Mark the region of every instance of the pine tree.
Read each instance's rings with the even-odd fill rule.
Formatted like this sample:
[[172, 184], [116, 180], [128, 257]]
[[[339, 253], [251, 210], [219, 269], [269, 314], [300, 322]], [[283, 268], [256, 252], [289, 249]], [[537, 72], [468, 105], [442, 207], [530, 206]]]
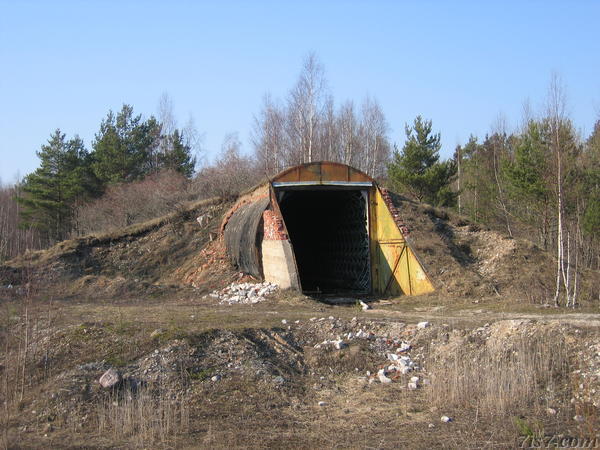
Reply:
[[583, 155], [583, 184], [586, 201], [586, 205], [583, 218], [583, 224], [585, 232], [594, 240], [600, 240], [600, 120], [595, 123], [594, 129], [586, 144], [585, 151]]
[[96, 136], [93, 144], [94, 154], [93, 170], [96, 176], [104, 183], [131, 181], [142, 178], [149, 173], [154, 171], [153, 154], [158, 146], [160, 135], [160, 126], [154, 117], [142, 122], [142, 115], [134, 116], [132, 107], [124, 104], [121, 110], [116, 116], [110, 110], [107, 117], [102, 121], [99, 132]]
[[454, 161], [439, 162], [439, 151], [441, 147], [441, 139], [440, 134], [432, 134], [432, 121], [423, 120], [421, 116], [417, 116], [412, 126], [405, 126], [407, 140], [401, 152], [394, 151], [393, 160], [388, 166], [388, 173], [395, 188], [406, 189], [420, 201], [424, 201], [439, 206], [450, 206], [455, 204], [457, 194], [451, 191], [450, 185], [456, 173], [456, 166]]
[[73, 206], [77, 200], [81, 200], [88, 196], [93, 189], [93, 179], [90, 175], [89, 166], [89, 155], [81, 139], [77, 136], [67, 141], [64, 133], [57, 129], [51, 136], [46, 145], [42, 145], [37, 153], [41, 163], [38, 169], [25, 177], [20, 196], [18, 200], [23, 206], [21, 217], [23, 225], [35, 227], [46, 236], [47, 242], [54, 242], [66, 238], [72, 230], [73, 224]]
[[160, 166], [163, 168], [170, 169], [178, 172], [189, 178], [193, 175], [195, 169], [196, 159], [191, 153], [191, 147], [184, 142], [183, 133], [182, 133], [177, 129], [170, 135], [164, 137], [167, 145], [163, 154], [161, 154], [160, 161]]
[[513, 208], [512, 213], [522, 221], [527, 224], [537, 228], [539, 232], [540, 244], [547, 249], [549, 244], [550, 222], [550, 208], [551, 192], [548, 180], [548, 164], [547, 159], [548, 151], [547, 132], [542, 122], [530, 121], [525, 132], [521, 135], [515, 138], [514, 157], [512, 161], [505, 161], [503, 165], [503, 173], [507, 183], [508, 194], [512, 202]]

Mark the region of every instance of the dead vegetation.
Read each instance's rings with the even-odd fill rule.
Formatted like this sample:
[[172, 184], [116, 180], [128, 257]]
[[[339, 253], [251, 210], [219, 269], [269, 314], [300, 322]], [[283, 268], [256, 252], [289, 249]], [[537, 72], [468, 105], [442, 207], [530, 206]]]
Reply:
[[431, 403], [439, 408], [450, 407], [458, 409], [473, 409], [483, 416], [513, 416], [520, 411], [528, 411], [534, 415], [545, 414], [547, 408], [566, 403], [570, 400], [568, 396], [569, 358], [564, 335], [544, 336], [540, 339], [517, 335], [511, 341], [493, 339], [480, 343], [470, 343], [456, 339], [436, 349], [429, 367], [432, 377], [432, 385], [429, 391]]
[[[108, 233], [65, 241], [45, 251], [28, 253], [0, 267], [2, 416], [2, 444], [15, 447], [94, 447], [171, 448], [175, 447], [414, 448], [504, 448], [517, 446], [519, 436], [558, 433], [592, 438], [599, 426], [597, 393], [600, 389], [600, 340], [596, 316], [573, 315], [581, 326], [567, 325], [554, 309], [529, 308], [541, 321], [499, 321], [518, 305], [539, 305], [547, 300], [548, 255], [526, 241], [511, 239], [445, 212], [399, 198], [400, 212], [411, 233], [412, 244], [440, 289], [434, 294], [420, 298], [401, 298], [378, 302], [374, 311], [327, 305], [291, 292], [281, 292], [255, 305], [222, 305], [205, 294], [239, 279], [239, 274], [229, 265], [221, 242], [215, 238], [228, 204], [216, 199], [190, 204], [167, 216]], [[381, 384], [375, 374], [389, 364], [388, 352], [396, 352], [400, 343], [408, 343], [416, 371], [395, 376], [390, 384]], [[97, 380], [109, 367], [119, 371], [124, 379], [115, 390], [103, 390]], [[434, 326], [420, 330], [415, 326], [421, 316], [435, 317]], [[418, 376], [419, 389], [408, 389], [411, 376]], [[348, 344], [337, 349], [329, 343], [340, 340]], [[476, 301], [488, 310], [471, 310]], [[354, 338], [360, 329], [370, 337]], [[452, 418], [448, 424], [440, 421], [442, 414]]]
[[[409, 229], [409, 240], [440, 292], [451, 296], [480, 298], [495, 297], [504, 301], [542, 305], [551, 303], [554, 295], [555, 279], [555, 262], [552, 256], [528, 240], [513, 238], [478, 224], [456, 214], [413, 201], [391, 192], [391, 197], [399, 213], [400, 219]], [[599, 287], [593, 280], [599, 275], [593, 271], [583, 271], [581, 294], [582, 304], [595, 303], [600, 295]]]
[[[131, 292], [144, 293], [156, 297], [183, 290], [190, 286], [204, 293], [223, 287], [235, 279], [236, 273], [227, 260], [222, 241], [218, 239], [221, 219], [232, 204], [216, 198], [177, 206], [176, 211], [162, 217], [108, 232], [64, 241], [46, 250], [27, 253], [0, 266], [2, 285], [20, 285], [26, 269], [46, 291], [55, 291], [59, 297], [82, 295], [109, 298], [129, 296]], [[552, 257], [529, 241], [508, 237], [449, 212], [412, 201], [391, 193], [391, 198], [397, 209], [400, 221], [407, 226], [411, 245], [426, 268], [437, 289], [434, 295], [452, 298], [492, 299], [515, 304], [545, 305], [551, 303], [553, 295], [555, 263]], [[581, 279], [580, 288], [581, 305], [588, 305], [596, 301], [600, 292], [594, 279], [598, 274], [588, 270]]]
[[[196, 270], [204, 264], [202, 251], [217, 234], [221, 216], [227, 208], [227, 204], [218, 199], [210, 199], [189, 204], [168, 215], [116, 231], [64, 241], [46, 250], [26, 253], [0, 267], [3, 287], [9, 284], [17, 288], [23, 285], [22, 280], [28, 272], [47, 292], [63, 298], [78, 295], [109, 298], [120, 296], [125, 297], [142, 293], [158, 296], [185, 288], [182, 279], [185, 271]], [[229, 282], [236, 272], [228, 266], [220, 268], [218, 276], [208, 281], [206, 289], [213, 289]], [[196, 218], [203, 218], [200, 224]]]
[[[499, 321], [490, 325], [448, 325], [440, 322], [421, 329], [413, 322], [387, 321], [349, 307], [324, 306], [315, 302], [281, 297], [254, 305], [229, 306], [221, 313], [216, 303], [173, 305], [172, 310], [157, 304], [154, 316], [145, 316], [120, 305], [95, 309], [88, 303], [90, 322], [79, 322], [81, 308], [75, 305], [32, 302], [27, 311], [14, 304], [3, 313], [2, 395], [4, 402], [3, 439], [8, 446], [172, 448], [191, 446], [212, 447], [283, 447], [474, 448], [515, 446], [523, 433], [531, 431], [537, 435], [552, 433], [589, 437], [598, 426], [597, 397], [588, 395], [600, 388], [597, 327], [579, 328], [557, 321]], [[403, 341], [412, 347], [406, 353], [416, 364], [416, 369], [386, 385], [379, 382], [374, 374], [389, 363], [388, 356]], [[122, 373], [122, 382], [114, 389], [102, 389], [97, 380], [109, 367]], [[347, 345], [339, 350], [330, 345], [317, 345], [340, 336]], [[419, 389], [407, 388], [411, 376], [419, 377]], [[440, 421], [442, 414], [452, 418], [448, 424]]]
[[168, 392], [159, 389], [154, 393], [145, 388], [134, 388], [129, 386], [123, 391], [113, 391], [105, 399], [98, 402], [96, 417], [99, 435], [103, 437], [107, 445], [112, 445], [120, 443], [138, 448], [145, 448], [149, 446], [168, 446], [174, 438], [189, 432], [189, 411], [186, 398], [172, 398]]

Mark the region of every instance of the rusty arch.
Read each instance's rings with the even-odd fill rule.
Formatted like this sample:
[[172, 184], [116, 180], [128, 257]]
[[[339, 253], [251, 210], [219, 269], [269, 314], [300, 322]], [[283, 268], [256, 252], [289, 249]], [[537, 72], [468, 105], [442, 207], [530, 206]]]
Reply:
[[288, 168], [274, 176], [271, 181], [276, 183], [283, 182], [309, 182], [316, 183], [339, 182], [368, 182], [375, 183], [375, 180], [365, 173], [350, 166], [341, 163], [325, 161], [306, 163]]

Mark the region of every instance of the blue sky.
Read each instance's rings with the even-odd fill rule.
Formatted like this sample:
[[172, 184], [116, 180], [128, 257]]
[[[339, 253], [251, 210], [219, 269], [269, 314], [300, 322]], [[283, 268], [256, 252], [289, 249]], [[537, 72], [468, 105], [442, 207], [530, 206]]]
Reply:
[[495, 2], [389, 1], [206, 2], [178, 1], [0, 1], [0, 180], [6, 183], [37, 168], [36, 152], [56, 127], [71, 136], [78, 133], [89, 147], [108, 109], [118, 110], [124, 102], [146, 116], [156, 113], [159, 98], [164, 91], [170, 95], [181, 126], [192, 114], [209, 156], [218, 152], [225, 134], [237, 131], [246, 151], [251, 151], [249, 136], [254, 115], [258, 113], [265, 92], [283, 99], [296, 80], [305, 54], [314, 50], [324, 66], [328, 83], [337, 104], [349, 98], [359, 104], [367, 93], [380, 101], [390, 125], [392, 141], [403, 144], [404, 124], [419, 114], [433, 120], [434, 128], [442, 134], [443, 156], [448, 157], [457, 143], [465, 143], [470, 133], [483, 136], [501, 113], [507, 118], [509, 127], [518, 126], [524, 101], [529, 99], [534, 110], [541, 110], [552, 71], [558, 72], [567, 88], [568, 113], [586, 136], [600, 115], [600, 1], [501, 1]]

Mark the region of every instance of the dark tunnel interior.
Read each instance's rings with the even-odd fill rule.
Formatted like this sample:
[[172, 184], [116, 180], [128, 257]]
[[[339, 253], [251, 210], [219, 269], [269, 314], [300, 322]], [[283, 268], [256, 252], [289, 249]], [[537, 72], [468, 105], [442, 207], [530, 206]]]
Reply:
[[367, 212], [365, 196], [358, 190], [312, 190], [285, 190], [280, 200], [280, 206], [290, 237], [295, 255], [303, 291], [307, 293], [339, 294], [366, 293], [370, 291], [369, 239], [367, 228]]

